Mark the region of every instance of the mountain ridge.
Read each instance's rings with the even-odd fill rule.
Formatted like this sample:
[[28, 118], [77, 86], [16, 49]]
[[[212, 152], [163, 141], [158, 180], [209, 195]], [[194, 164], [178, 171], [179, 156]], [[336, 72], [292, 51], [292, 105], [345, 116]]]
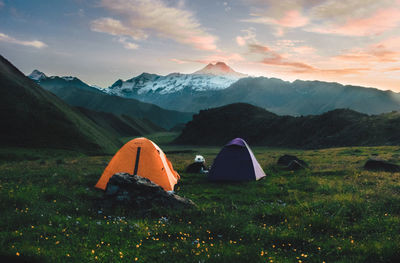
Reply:
[[244, 103], [236, 103], [215, 108], [204, 110], [193, 116], [192, 122], [187, 123], [180, 136], [174, 142], [178, 144], [199, 145], [222, 145], [231, 139], [238, 137], [244, 138], [249, 144], [276, 147], [305, 148], [321, 148], [355, 146], [400, 145], [400, 112], [394, 112], [377, 115], [368, 115], [348, 109], [337, 109], [318, 115], [302, 116], [298, 117], [277, 115], [259, 107]]

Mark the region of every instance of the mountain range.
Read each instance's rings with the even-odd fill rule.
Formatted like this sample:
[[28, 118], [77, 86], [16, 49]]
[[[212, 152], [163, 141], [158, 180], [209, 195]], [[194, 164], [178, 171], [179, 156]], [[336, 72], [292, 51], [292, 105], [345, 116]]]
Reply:
[[321, 115], [313, 115], [297, 117], [289, 116], [280, 116], [253, 105], [242, 103], [237, 103], [202, 111], [193, 116], [193, 120], [186, 125], [181, 134], [174, 142], [178, 144], [195, 145], [222, 145], [236, 137], [244, 138], [249, 144], [278, 147], [301, 148], [321, 148], [349, 146], [400, 145], [400, 112], [394, 112], [377, 115], [369, 115], [346, 109], [339, 109], [327, 112]]
[[154, 126], [161, 126], [162, 128], [169, 129], [181, 123], [185, 123], [191, 119], [193, 113], [184, 112], [180, 112], [172, 110], [166, 110], [158, 106], [148, 103], [142, 102], [138, 100], [108, 94], [101, 90], [87, 84], [75, 77], [63, 77], [53, 76], [49, 77], [35, 69], [28, 77], [37, 82], [40, 86], [56, 95], [64, 101], [73, 106], [85, 108], [89, 110], [106, 113], [111, 113], [117, 115], [125, 115], [139, 124], [144, 118], [146, 122], [151, 121]]
[[209, 64], [202, 69], [191, 74], [172, 73], [165, 76], [147, 73], [143, 73], [126, 81], [118, 80], [108, 88], [101, 89], [108, 94], [126, 98], [134, 98], [144, 102], [152, 103], [166, 109], [187, 112], [196, 112], [200, 110], [240, 102], [248, 103], [261, 107], [278, 114], [298, 116], [300, 115], [319, 114], [339, 108], [347, 108], [369, 114], [378, 114], [395, 110], [400, 110], [400, 94], [395, 92], [342, 84], [331, 82], [298, 80], [291, 82], [275, 78], [259, 77], [251, 77], [235, 71], [223, 62]]
[[52, 93], [45, 90], [23, 74], [8, 61], [0, 55], [0, 115], [2, 123], [0, 126], [0, 145], [8, 147], [24, 147], [53, 148], [73, 150], [91, 154], [97, 154], [112, 153], [119, 147], [121, 143], [115, 136], [99, 126], [75, 109], [65, 103]]

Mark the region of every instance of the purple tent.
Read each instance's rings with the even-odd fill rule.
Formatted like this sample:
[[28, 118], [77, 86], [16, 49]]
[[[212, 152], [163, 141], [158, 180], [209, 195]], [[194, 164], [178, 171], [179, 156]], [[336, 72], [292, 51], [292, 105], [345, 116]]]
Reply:
[[223, 148], [219, 153], [213, 163], [208, 176], [208, 179], [212, 181], [243, 181], [258, 180], [265, 176], [266, 176], [263, 170], [256, 159], [253, 153], [247, 144], [243, 139], [239, 138], [235, 138], [223, 147]]

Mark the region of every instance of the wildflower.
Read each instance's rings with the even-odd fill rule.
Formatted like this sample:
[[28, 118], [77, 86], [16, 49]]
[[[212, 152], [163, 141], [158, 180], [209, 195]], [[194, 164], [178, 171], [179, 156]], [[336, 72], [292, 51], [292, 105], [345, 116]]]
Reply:
[[20, 253], [18, 252], [15, 253], [17, 254], [15, 255], [20, 256]]

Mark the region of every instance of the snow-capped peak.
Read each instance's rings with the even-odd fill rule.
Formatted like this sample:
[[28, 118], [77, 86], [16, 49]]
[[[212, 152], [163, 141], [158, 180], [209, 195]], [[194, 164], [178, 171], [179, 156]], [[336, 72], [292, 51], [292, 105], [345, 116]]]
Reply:
[[195, 72], [193, 74], [209, 75], [224, 76], [228, 76], [237, 77], [239, 78], [247, 76], [246, 74], [243, 74], [235, 71], [225, 63], [223, 62], [218, 62], [214, 64], [210, 63], [202, 69]]
[[171, 73], [165, 76], [157, 75], [155, 74], [143, 73], [133, 78], [124, 81], [120, 79], [110, 86], [105, 92], [114, 95], [131, 98], [143, 98], [143, 96], [149, 96], [170, 94], [178, 92], [199, 92], [225, 89], [242, 77], [246, 77], [248, 75], [236, 72], [223, 62], [218, 62], [214, 64], [209, 64], [204, 68], [191, 74]]
[[29, 78], [36, 81], [39, 81], [43, 79], [47, 78], [47, 77], [44, 73], [40, 71], [35, 69], [36, 70], [33, 70], [31, 74], [28, 75]]

